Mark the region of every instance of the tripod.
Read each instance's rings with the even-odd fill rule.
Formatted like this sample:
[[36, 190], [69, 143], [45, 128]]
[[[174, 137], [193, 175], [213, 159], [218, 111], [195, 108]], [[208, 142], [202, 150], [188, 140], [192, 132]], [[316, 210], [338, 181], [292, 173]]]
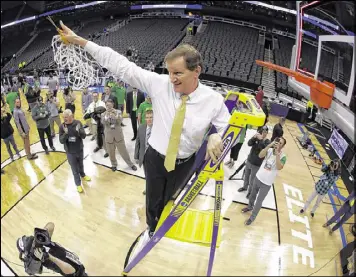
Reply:
[[244, 161], [237, 169], [229, 178], [229, 180], [244, 180], [245, 171], [243, 171], [243, 174], [241, 178], [232, 178], [236, 175], [245, 167], [246, 163], [246, 161]]

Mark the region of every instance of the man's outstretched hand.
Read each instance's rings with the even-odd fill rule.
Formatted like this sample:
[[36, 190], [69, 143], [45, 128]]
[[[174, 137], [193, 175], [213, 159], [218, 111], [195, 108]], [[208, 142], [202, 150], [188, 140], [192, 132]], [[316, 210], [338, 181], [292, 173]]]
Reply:
[[85, 47], [87, 40], [83, 39], [83, 38], [77, 35], [69, 28], [65, 25], [64, 25], [62, 21], [60, 21], [61, 31], [61, 37], [66, 41], [73, 44], [79, 45], [83, 47]]
[[221, 136], [217, 133], [214, 134], [211, 134], [208, 139], [207, 150], [206, 154], [205, 159], [206, 160], [210, 157], [216, 164], [221, 155], [223, 150], [223, 146]]

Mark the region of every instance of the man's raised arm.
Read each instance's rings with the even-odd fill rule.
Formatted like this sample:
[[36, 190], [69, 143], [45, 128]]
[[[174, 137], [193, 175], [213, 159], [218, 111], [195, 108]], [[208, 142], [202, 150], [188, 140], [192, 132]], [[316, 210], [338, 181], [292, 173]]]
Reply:
[[156, 90], [151, 85], [157, 83], [157, 79], [163, 78], [157, 73], [145, 70], [138, 66], [134, 63], [129, 61], [126, 57], [120, 54], [112, 49], [108, 47], [104, 47], [100, 46], [95, 43], [78, 36], [61, 22], [61, 27], [63, 31], [63, 36], [68, 42], [82, 46], [87, 52], [91, 54], [94, 59], [103, 67], [107, 69], [120, 79], [134, 87], [136, 87], [148, 93], [149, 95]]

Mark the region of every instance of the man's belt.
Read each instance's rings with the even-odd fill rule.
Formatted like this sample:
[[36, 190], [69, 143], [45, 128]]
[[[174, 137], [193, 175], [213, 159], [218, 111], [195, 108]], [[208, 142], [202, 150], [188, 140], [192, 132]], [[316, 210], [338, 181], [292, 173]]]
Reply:
[[[177, 158], [175, 162], [176, 165], [182, 164], [188, 161], [193, 157], [195, 156], [195, 153], [190, 156], [186, 158], [180, 159]], [[165, 158], [165, 156], [161, 154], [149, 145], [149, 147], [151, 147], [157, 154], [159, 156], [164, 160]]]

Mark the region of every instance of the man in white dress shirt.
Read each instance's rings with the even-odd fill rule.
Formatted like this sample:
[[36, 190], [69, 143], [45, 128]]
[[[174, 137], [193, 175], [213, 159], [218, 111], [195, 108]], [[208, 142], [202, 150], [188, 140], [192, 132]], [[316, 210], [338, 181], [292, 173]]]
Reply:
[[[152, 99], [152, 107], [155, 117], [155, 123], [152, 128], [151, 135], [149, 139], [149, 146], [145, 155], [144, 164], [146, 174], [146, 220], [150, 237], [152, 236], [165, 205], [180, 188], [186, 183], [195, 161], [195, 154], [201, 146], [212, 123], [219, 133], [211, 134], [208, 139], [207, 153], [216, 163], [223, 150], [221, 137], [227, 127], [230, 116], [222, 95], [199, 82], [199, 78], [202, 68], [202, 61], [200, 53], [193, 47], [189, 45], [182, 45], [168, 53], [165, 59], [169, 75], [156, 73], [143, 69], [120, 54], [108, 47], [102, 47], [78, 36], [61, 22], [64, 37], [68, 42], [82, 46], [100, 64], [126, 83], [143, 91]], [[167, 149], [172, 140], [171, 133], [176, 133], [176, 129], [171, 130], [176, 114], [182, 112], [177, 108], [185, 105], [184, 123], [181, 131], [178, 149], [176, 156], [174, 167], [167, 170], [166, 161]], [[172, 158], [172, 154], [169, 150], [168, 155]]]

